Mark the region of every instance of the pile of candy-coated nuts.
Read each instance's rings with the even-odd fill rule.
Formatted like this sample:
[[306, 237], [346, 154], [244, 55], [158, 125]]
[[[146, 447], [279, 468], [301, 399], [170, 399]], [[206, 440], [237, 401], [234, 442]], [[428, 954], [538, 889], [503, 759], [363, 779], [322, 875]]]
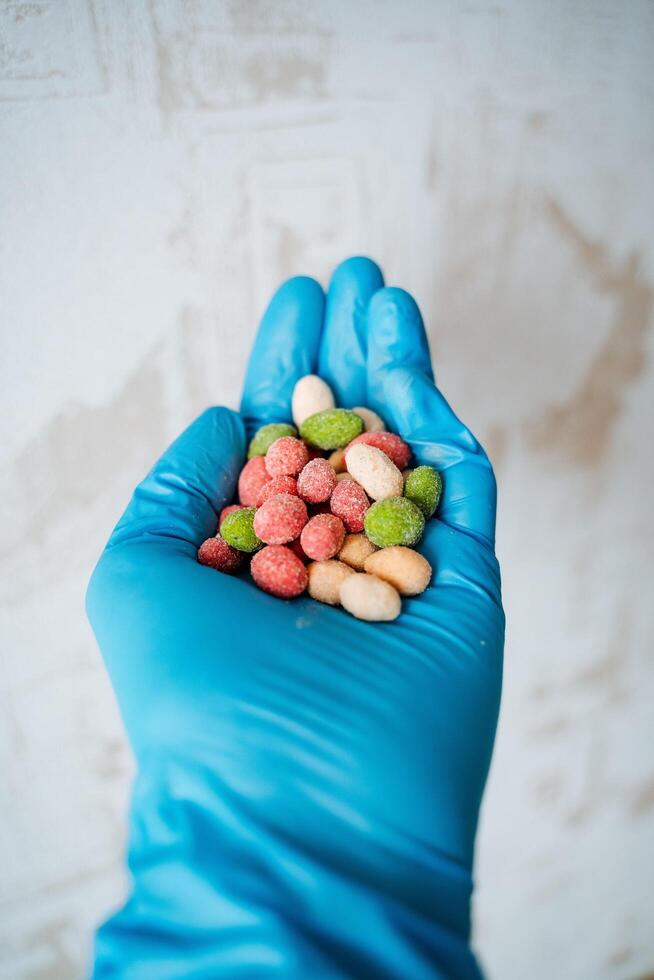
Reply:
[[269, 423], [258, 430], [250, 442], [247, 461], [238, 479], [238, 503], [222, 508], [217, 535], [201, 544], [197, 559], [203, 564], [228, 574], [240, 570], [250, 555], [250, 573], [257, 586], [276, 597], [290, 599], [307, 591], [312, 598], [330, 605], [340, 605], [357, 618], [370, 621], [393, 621], [401, 612], [401, 596], [414, 596], [426, 590], [433, 572], [428, 561], [414, 549], [422, 535], [426, 520], [435, 514], [443, 487], [439, 473], [429, 465], [410, 468], [411, 448], [397, 435], [387, 432], [382, 418], [366, 407], [336, 408], [331, 388], [317, 375], [308, 375], [297, 381], [292, 400], [293, 425], [285, 422]]

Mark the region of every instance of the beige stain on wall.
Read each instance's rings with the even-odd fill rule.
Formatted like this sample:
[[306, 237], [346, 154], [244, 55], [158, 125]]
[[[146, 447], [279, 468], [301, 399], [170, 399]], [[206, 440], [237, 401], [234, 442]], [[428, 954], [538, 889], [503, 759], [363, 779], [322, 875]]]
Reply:
[[265, 33], [250, 31], [246, 17], [241, 31], [242, 43], [236, 45], [225, 33], [200, 26], [164, 4], [153, 2], [151, 6], [151, 19], [156, 59], [158, 83], [158, 102], [164, 117], [187, 108], [206, 111], [229, 109], [275, 101], [308, 99], [323, 100], [327, 97], [326, 37], [320, 38], [314, 49], [305, 51], [291, 20], [288, 33], [281, 24], [275, 33], [279, 42], [272, 46]]
[[[20, 496], [16, 506], [16, 522], [12, 523], [13, 534], [4, 536], [0, 556], [4, 560], [27, 544], [40, 545], [43, 541], [47, 528], [77, 509], [87, 507], [97, 496], [98, 490], [113, 480], [116, 470], [127, 463], [148, 458], [152, 447], [164, 439], [163, 418], [162, 377], [150, 353], [128, 377], [115, 396], [105, 404], [96, 407], [72, 406], [56, 415], [27, 443], [10, 468], [8, 483]], [[30, 507], [25, 523], [20, 519], [25, 512], [24, 499], [29, 499]]]
[[[154, 463], [156, 454], [165, 447], [168, 424], [169, 381], [164, 361], [166, 347], [177, 365], [178, 397], [182, 399], [189, 420], [214, 402], [210, 356], [207, 352], [207, 330], [199, 311], [184, 306], [178, 314], [175, 326], [166, 339], [148, 352], [130, 373], [113, 398], [98, 406], [70, 405], [52, 418], [26, 444], [7, 469], [8, 501], [15, 495], [15, 520], [10, 522], [0, 543], [0, 559], [6, 560], [28, 546], [42, 547], [48, 529], [75, 512], [87, 508], [120, 473], [129, 470], [144, 476], [147, 468]], [[8, 599], [0, 592], [0, 604]]]
[[256, 102], [262, 102], [274, 98], [288, 98], [303, 95], [314, 97], [325, 97], [325, 65], [316, 60], [312, 60], [298, 51], [289, 51], [276, 57], [262, 58], [256, 55], [249, 59], [243, 67], [243, 72], [251, 87]]
[[534, 449], [556, 453], [567, 462], [591, 469], [601, 463], [610, 446], [614, 427], [620, 417], [625, 387], [639, 379], [644, 372], [646, 361], [645, 349], [647, 332], [650, 328], [654, 290], [642, 275], [638, 253], [633, 253], [621, 264], [612, 257], [604, 244], [590, 240], [553, 197], [546, 201], [546, 215], [564, 244], [572, 249], [575, 257], [597, 290], [614, 298], [616, 307], [612, 327], [608, 337], [593, 357], [577, 388], [568, 400], [548, 408], [541, 418], [528, 426], [528, 441]]

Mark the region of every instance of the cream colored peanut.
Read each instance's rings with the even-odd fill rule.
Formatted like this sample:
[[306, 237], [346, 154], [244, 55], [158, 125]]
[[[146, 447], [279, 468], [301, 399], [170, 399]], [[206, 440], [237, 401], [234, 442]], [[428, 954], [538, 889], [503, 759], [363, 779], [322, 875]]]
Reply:
[[339, 603], [340, 589], [343, 582], [347, 577], [354, 574], [353, 569], [343, 562], [336, 560], [328, 560], [319, 562], [313, 562], [308, 565], [308, 592], [311, 597], [326, 604], [335, 605]]
[[378, 414], [369, 408], [358, 406], [351, 410], [361, 417], [364, 423], [364, 430], [368, 432], [385, 431], [386, 427], [384, 422]]
[[392, 621], [401, 613], [401, 602], [399, 594], [393, 586], [374, 575], [364, 573], [360, 574], [354, 573], [342, 582], [340, 590], [340, 601], [344, 608], [357, 618], [368, 621]]
[[294, 388], [292, 396], [292, 415], [295, 425], [299, 428], [306, 418], [318, 412], [336, 407], [333, 394], [328, 384], [322, 379], [316, 375], [306, 375], [299, 379]]
[[352, 480], [354, 479], [350, 473], [346, 472], [341, 472], [336, 474], [337, 483], [343, 480]]
[[360, 572], [364, 570], [365, 561], [377, 550], [376, 546], [362, 533], [346, 534], [344, 542], [338, 555], [338, 559], [356, 570]]
[[347, 449], [346, 462], [348, 471], [353, 477], [364, 489], [370, 498], [376, 501], [389, 498], [402, 496], [404, 487], [404, 480], [401, 472], [385, 453], [375, 447], [362, 443], [355, 443]]
[[431, 578], [432, 570], [430, 563], [418, 552], [410, 548], [402, 546], [391, 546], [377, 551], [366, 559], [364, 566], [366, 572], [377, 576], [390, 584], [403, 596], [414, 596], [424, 591], [427, 587]]

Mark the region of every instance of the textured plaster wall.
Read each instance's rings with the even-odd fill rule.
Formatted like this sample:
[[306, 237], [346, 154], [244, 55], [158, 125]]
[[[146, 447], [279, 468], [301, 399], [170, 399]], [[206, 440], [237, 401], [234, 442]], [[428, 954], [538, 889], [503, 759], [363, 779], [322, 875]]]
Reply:
[[122, 899], [126, 885], [121, 864], [131, 764], [114, 702], [83, 613], [83, 591], [92, 565], [134, 483], [178, 430], [209, 402], [236, 403], [248, 348], [267, 295], [281, 278], [304, 271], [326, 281], [333, 264], [350, 253], [368, 252], [382, 264], [390, 281], [414, 291], [427, 319], [441, 386], [493, 455], [500, 486], [498, 549], [503, 565], [508, 625], [505, 692], [498, 743], [482, 819], [476, 873], [475, 942], [492, 980], [639, 980], [654, 973], [654, 852], [652, 518], [654, 383], [652, 313], [654, 301], [654, 5], [644, 2], [482, 2], [138, 0], [0, 0], [0, 321], [2, 329], [0, 671], [0, 975], [11, 980], [69, 980], [85, 970], [94, 924]]

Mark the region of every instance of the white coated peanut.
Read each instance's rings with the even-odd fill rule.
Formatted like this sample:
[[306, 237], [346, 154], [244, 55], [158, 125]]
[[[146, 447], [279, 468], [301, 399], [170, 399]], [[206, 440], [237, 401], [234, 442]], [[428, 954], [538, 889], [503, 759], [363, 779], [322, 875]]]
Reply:
[[361, 417], [364, 423], [364, 431], [371, 432], [386, 431], [386, 427], [384, 422], [378, 414], [369, 408], [358, 406], [351, 410]]
[[432, 570], [430, 563], [418, 552], [405, 546], [392, 546], [377, 551], [369, 556], [365, 561], [364, 567], [366, 572], [377, 576], [390, 584], [403, 596], [412, 596], [417, 595], [425, 590], [431, 578]]
[[328, 384], [318, 376], [309, 374], [299, 379], [294, 388], [292, 396], [292, 415], [295, 425], [299, 428], [306, 418], [318, 412], [336, 407], [333, 394]]
[[392, 621], [401, 613], [401, 602], [400, 597], [396, 589], [388, 583], [373, 575], [362, 573], [349, 576], [345, 578], [341, 585], [340, 592], [340, 601], [344, 608], [357, 618], [368, 621]]
[[356, 573], [344, 562], [329, 558], [329, 561], [313, 561], [307, 567], [309, 578], [308, 592], [312, 599], [316, 599], [320, 602], [325, 602], [330, 606], [337, 606], [340, 601], [341, 586], [347, 577]]
[[346, 462], [348, 471], [353, 477], [364, 489], [370, 498], [376, 501], [394, 497], [402, 497], [404, 486], [404, 480], [401, 472], [383, 451], [377, 448], [363, 443], [354, 443], [347, 449]]
[[308, 592], [311, 597], [321, 602], [332, 605], [337, 605], [340, 600], [340, 589], [344, 579], [356, 573], [346, 564], [336, 559], [310, 563], [307, 568], [308, 576]]
[[364, 566], [367, 559], [379, 549], [370, 541], [364, 533], [352, 533], [345, 536], [344, 542], [338, 555], [338, 559], [360, 572], [364, 570]]

